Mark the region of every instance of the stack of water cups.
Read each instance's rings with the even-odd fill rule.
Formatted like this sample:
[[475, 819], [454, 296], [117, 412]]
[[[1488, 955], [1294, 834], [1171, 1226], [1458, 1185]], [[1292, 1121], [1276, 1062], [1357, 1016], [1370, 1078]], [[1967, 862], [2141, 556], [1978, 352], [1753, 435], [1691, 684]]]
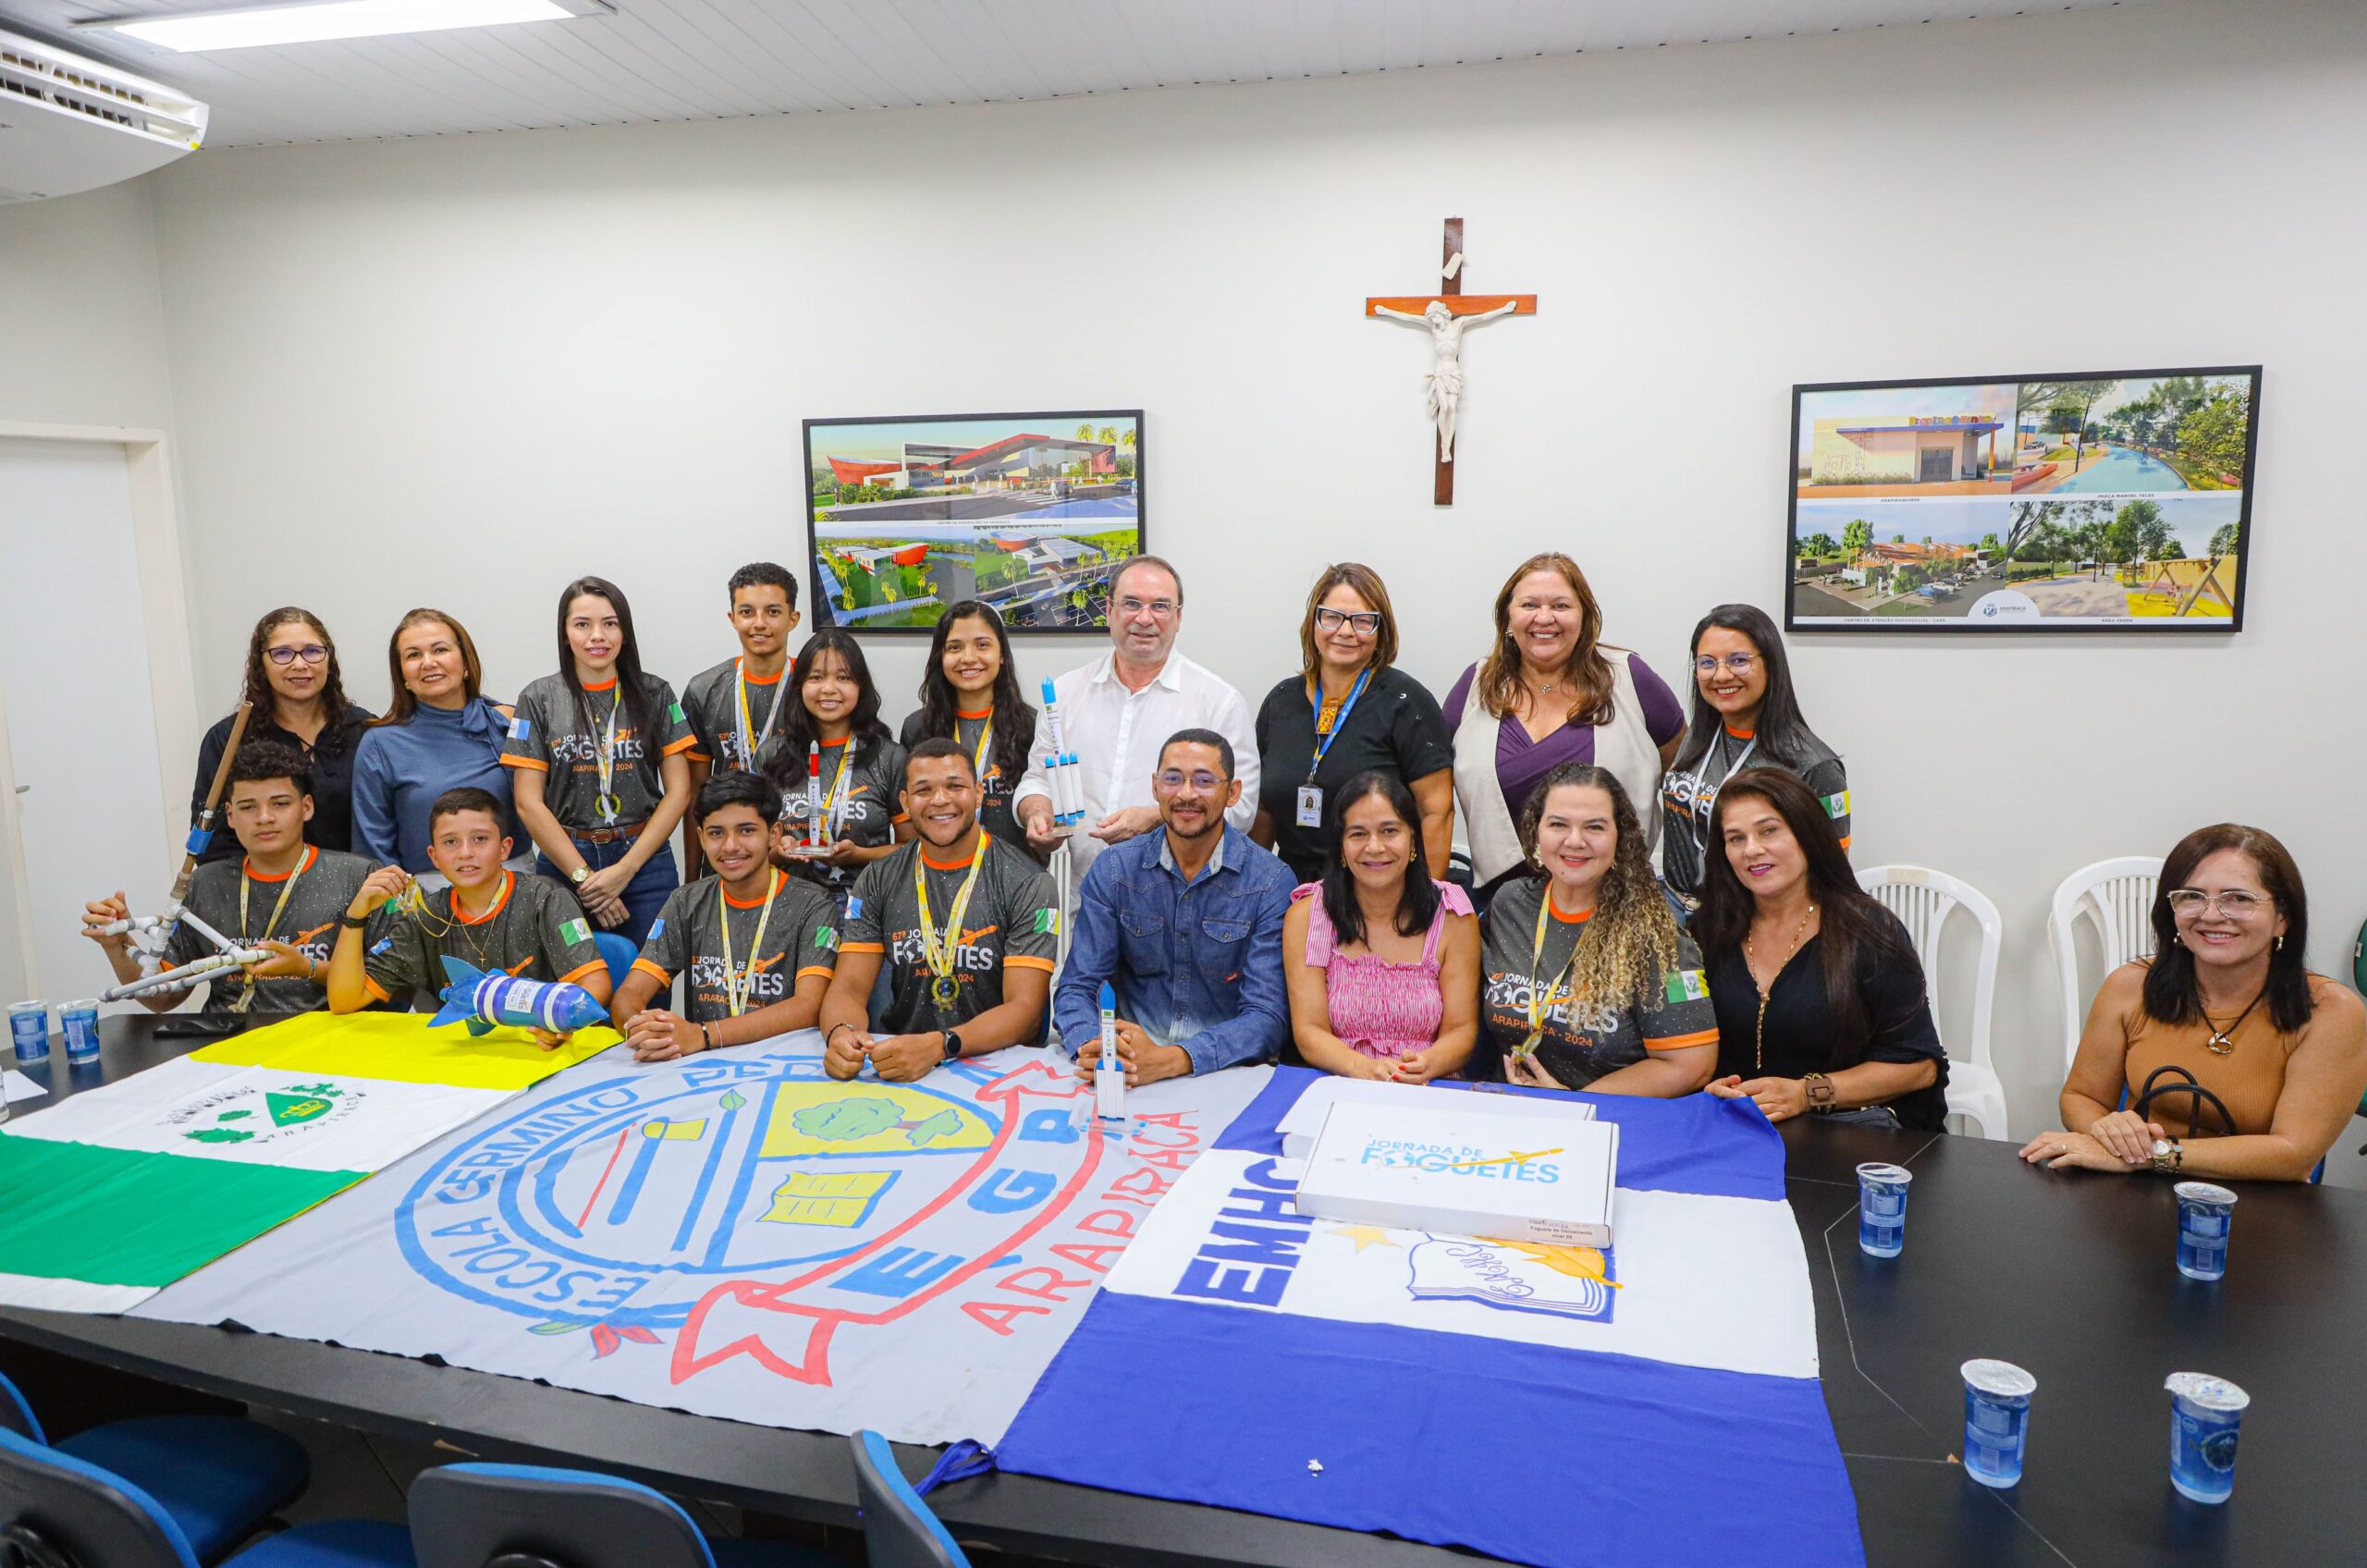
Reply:
[[2224, 1379], [2200, 1373], [2182, 1372], [2170, 1375], [2164, 1387], [2174, 1395], [2171, 1437], [2171, 1481], [2180, 1494], [2197, 1502], [2214, 1505], [2226, 1502], [2231, 1494], [2241, 1416], [2250, 1401], [2246, 1390]]
[[1965, 1390], [1964, 1465], [1968, 1477], [1982, 1485], [2000, 1489], [2016, 1486], [2022, 1476], [2030, 1402], [2036, 1387], [2035, 1378], [2019, 1366], [1998, 1360], [1976, 1359], [1962, 1364], [1961, 1371]]
[[46, 1062], [50, 1053], [48, 1005], [43, 1000], [28, 1000], [10, 1005], [8, 1011], [15, 1060], [19, 1063]]

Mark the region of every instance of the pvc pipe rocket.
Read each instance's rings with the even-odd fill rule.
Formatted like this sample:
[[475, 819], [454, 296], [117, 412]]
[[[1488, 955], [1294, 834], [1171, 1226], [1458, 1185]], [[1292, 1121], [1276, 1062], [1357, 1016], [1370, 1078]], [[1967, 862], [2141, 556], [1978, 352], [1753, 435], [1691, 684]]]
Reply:
[[1071, 827], [1081, 826], [1085, 817], [1081, 766], [1075, 753], [1064, 748], [1054, 683], [1048, 680], [1041, 683], [1049, 751], [1043, 759], [1057, 826]]

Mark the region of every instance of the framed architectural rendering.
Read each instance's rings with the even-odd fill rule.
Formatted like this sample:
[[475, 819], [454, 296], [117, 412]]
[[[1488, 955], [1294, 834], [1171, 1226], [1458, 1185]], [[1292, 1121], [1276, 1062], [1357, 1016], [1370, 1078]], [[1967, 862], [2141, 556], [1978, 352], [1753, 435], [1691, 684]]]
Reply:
[[1787, 630], [1953, 631], [2109, 630], [2172, 634], [2241, 630], [2261, 372], [2259, 366], [1795, 386], [1793, 403], [1793, 470], [1785, 557]]
[[813, 624], [869, 631], [929, 632], [949, 605], [975, 597], [995, 607], [1013, 631], [1105, 631], [1111, 575], [1125, 559], [1144, 551], [1142, 410], [1099, 410], [806, 420], [804, 427]]

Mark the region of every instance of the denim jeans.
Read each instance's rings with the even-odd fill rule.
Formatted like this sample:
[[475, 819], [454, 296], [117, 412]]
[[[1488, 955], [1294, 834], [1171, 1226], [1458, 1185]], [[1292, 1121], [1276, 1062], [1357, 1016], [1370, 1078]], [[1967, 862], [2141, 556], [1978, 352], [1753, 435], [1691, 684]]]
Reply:
[[[625, 925], [613, 929], [629, 938], [637, 949], [646, 941], [651, 925], [659, 914], [668, 898], [681, 882], [670, 845], [660, 849], [635, 874], [621, 895], [629, 914]], [[596, 872], [621, 862], [632, 846], [627, 842], [593, 843], [580, 838], [572, 840], [577, 852]], [[534, 873], [571, 888], [568, 878], [538, 851], [534, 857]], [[607, 929], [595, 921], [595, 929]]]

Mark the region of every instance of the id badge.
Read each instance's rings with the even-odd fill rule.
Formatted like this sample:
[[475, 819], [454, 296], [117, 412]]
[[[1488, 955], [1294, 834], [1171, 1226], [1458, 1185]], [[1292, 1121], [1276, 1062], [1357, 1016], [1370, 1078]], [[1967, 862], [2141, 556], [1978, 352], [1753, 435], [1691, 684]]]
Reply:
[[1299, 788], [1296, 792], [1295, 826], [1305, 828], [1319, 827], [1322, 822], [1323, 792], [1319, 786], [1306, 785]]

